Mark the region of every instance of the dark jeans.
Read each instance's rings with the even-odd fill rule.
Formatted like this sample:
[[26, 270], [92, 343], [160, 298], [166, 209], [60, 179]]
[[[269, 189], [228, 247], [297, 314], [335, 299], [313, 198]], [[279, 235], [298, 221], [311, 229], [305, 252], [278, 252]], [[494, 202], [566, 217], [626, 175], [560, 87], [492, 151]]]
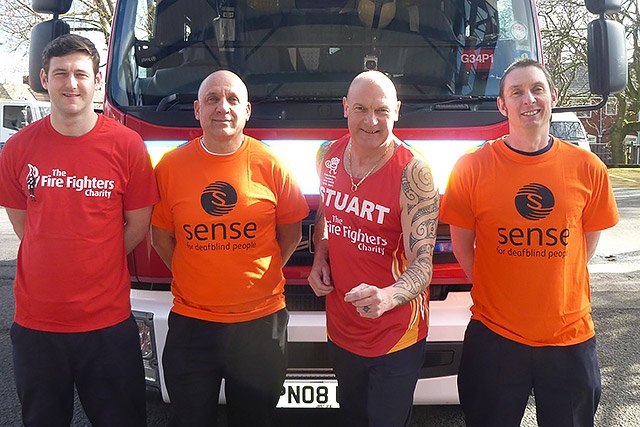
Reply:
[[164, 374], [171, 403], [170, 416], [170, 425], [174, 427], [215, 426], [216, 422], [221, 380], [225, 379], [225, 390], [228, 426], [247, 427], [271, 426], [276, 406], [280, 396], [286, 373], [285, 336], [288, 314], [285, 309], [275, 314], [251, 321], [228, 324], [204, 321], [187, 317], [171, 312], [169, 316], [169, 330], [163, 356]]
[[94, 427], [106, 426], [131, 427], [146, 426], [145, 384], [138, 330], [134, 318], [111, 327], [85, 333], [54, 333], [31, 330], [14, 323], [11, 329], [15, 381], [22, 408], [24, 426], [69, 427], [73, 416], [74, 396], [74, 384], [86, 414]]
[[403, 350], [379, 357], [363, 357], [347, 351], [329, 342], [334, 371], [338, 380], [338, 400], [340, 404], [340, 425], [344, 427], [401, 427], [408, 426], [411, 419], [414, 391], [424, 359], [426, 351], [426, 341], [423, 340]]
[[581, 344], [567, 346], [530, 347], [504, 338], [493, 332], [480, 322], [471, 320], [466, 332], [458, 381], [460, 401], [468, 427], [519, 427], [532, 389], [535, 396], [538, 425], [542, 427], [593, 426], [593, 419], [601, 396], [601, 380], [596, 351], [595, 337]]

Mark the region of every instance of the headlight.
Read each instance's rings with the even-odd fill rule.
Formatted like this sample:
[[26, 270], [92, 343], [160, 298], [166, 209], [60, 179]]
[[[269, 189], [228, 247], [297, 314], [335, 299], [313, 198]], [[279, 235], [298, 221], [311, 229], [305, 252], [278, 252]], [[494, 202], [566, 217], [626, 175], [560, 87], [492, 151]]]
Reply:
[[145, 376], [145, 380], [148, 386], [153, 386], [158, 387], [159, 381], [159, 377], [157, 355], [155, 349], [155, 341], [153, 319], [153, 314], [151, 313], [133, 311], [139, 332], [140, 345], [143, 361]]

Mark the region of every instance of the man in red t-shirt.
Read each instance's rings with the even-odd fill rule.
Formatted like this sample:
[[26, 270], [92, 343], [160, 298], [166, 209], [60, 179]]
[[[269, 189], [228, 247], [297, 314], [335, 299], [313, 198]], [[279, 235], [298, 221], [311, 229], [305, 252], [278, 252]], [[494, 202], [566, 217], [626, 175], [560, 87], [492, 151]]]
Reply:
[[251, 110], [246, 87], [241, 78], [229, 71], [221, 70], [213, 73], [202, 82], [194, 105], [195, 115], [201, 124], [203, 135], [166, 154], [155, 168], [162, 200], [154, 208], [152, 220], [152, 242], [159, 255], [173, 273], [172, 290], [174, 302], [169, 318], [169, 329], [163, 355], [164, 374], [171, 403], [170, 425], [183, 427], [215, 425], [221, 382], [224, 378], [228, 426], [237, 427], [258, 427], [271, 425], [286, 373], [285, 346], [288, 314], [285, 307], [283, 267], [301, 240], [301, 221], [310, 213], [306, 202], [292, 175], [264, 143], [243, 134]]
[[601, 391], [594, 326], [591, 316], [588, 261], [594, 254], [601, 230], [614, 226], [619, 217], [605, 165], [592, 153], [549, 135], [551, 112], [557, 101], [557, 91], [546, 69], [535, 61], [527, 59], [513, 63], [501, 79], [498, 109], [509, 121], [510, 133], [461, 158], [452, 172], [443, 201], [441, 220], [450, 225], [454, 253], [472, 283], [472, 319], [466, 331], [458, 380], [460, 400], [468, 426], [519, 426], [530, 394], [534, 391], [538, 423], [547, 426], [592, 426]]
[[96, 85], [101, 83], [98, 52], [90, 40], [77, 35], [65, 35], [54, 40], [44, 49], [41, 82], [51, 98], [51, 114], [23, 129], [8, 140], [0, 155], [0, 205], [4, 206], [15, 231], [21, 240], [15, 279], [15, 320], [11, 330], [15, 380], [22, 408], [23, 424], [31, 426], [69, 425], [73, 415], [74, 384], [89, 420], [95, 425], [146, 426], [144, 374], [137, 327], [130, 308], [130, 279], [125, 256], [148, 234], [152, 206], [159, 198], [149, 155], [140, 136], [111, 119], [93, 112], [93, 98]]
[[415, 387], [424, 362], [429, 311], [429, 288], [438, 217], [439, 197], [428, 165], [393, 134], [393, 127], [398, 118], [400, 106], [394, 84], [386, 75], [377, 71], [365, 71], [354, 78], [343, 102], [349, 130], [347, 135], [323, 145], [318, 154], [318, 168], [322, 200], [317, 212], [314, 240], [315, 254], [309, 283], [319, 297], [326, 295], [327, 329], [335, 374], [338, 381], [341, 425], [352, 427], [406, 427], [410, 422]]

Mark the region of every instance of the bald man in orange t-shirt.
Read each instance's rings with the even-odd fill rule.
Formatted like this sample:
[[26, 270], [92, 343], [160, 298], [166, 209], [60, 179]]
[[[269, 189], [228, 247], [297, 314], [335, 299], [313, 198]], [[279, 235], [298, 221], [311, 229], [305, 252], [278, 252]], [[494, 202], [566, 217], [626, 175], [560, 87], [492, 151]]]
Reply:
[[175, 301], [169, 317], [169, 330], [163, 356], [164, 373], [171, 404], [170, 426], [192, 426], [215, 425], [221, 381], [224, 377], [228, 426], [270, 426], [286, 373], [284, 350], [288, 315], [285, 308], [283, 267], [301, 240], [301, 220], [310, 213], [305, 199], [292, 176], [265, 144], [242, 133], [251, 111], [246, 87], [240, 78], [230, 71], [216, 71], [203, 81], [194, 105], [195, 115], [203, 128], [203, 135], [165, 155], [156, 168], [161, 200], [155, 207], [152, 218], [152, 240], [154, 247], [173, 274], [172, 291]]

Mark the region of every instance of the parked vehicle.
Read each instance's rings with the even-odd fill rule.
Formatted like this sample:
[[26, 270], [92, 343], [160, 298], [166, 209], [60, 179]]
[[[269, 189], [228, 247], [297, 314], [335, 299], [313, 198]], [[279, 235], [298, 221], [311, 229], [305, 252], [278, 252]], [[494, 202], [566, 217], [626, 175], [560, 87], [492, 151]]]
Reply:
[[559, 113], [553, 113], [551, 122], [550, 133], [554, 136], [585, 149], [591, 151], [589, 140], [585, 128], [575, 113], [571, 112], [561, 112]]
[[[215, 69], [231, 69], [240, 75], [247, 84], [253, 111], [245, 132], [271, 146], [289, 164], [314, 211], [320, 200], [314, 158], [319, 145], [346, 133], [342, 102], [352, 78], [364, 69], [376, 69], [388, 74], [396, 84], [403, 107], [394, 131], [399, 138], [425, 155], [431, 165], [437, 185], [443, 193], [452, 166], [462, 154], [509, 132], [507, 123], [496, 107], [500, 79], [508, 65], [521, 56], [542, 60], [541, 42], [534, 0], [279, 0], [119, 0], [115, 9], [107, 68], [104, 112], [141, 134], [155, 162], [164, 152], [202, 134], [192, 111], [200, 82]], [[328, 359], [324, 299], [315, 297], [306, 280], [313, 260], [313, 211], [304, 223], [303, 240], [285, 268], [287, 305], [291, 315], [288, 327], [288, 373], [279, 407], [325, 408], [336, 407], [336, 382]], [[439, 224], [435, 251], [427, 354], [414, 397], [415, 404], [458, 404], [457, 375], [463, 338], [470, 314], [470, 282], [453, 256], [448, 224]], [[172, 298], [170, 291], [171, 274], [146, 240], [129, 257], [132, 285], [131, 300], [140, 331], [147, 383], [168, 401], [163, 375], [162, 356]], [[594, 49], [592, 62], [606, 68], [609, 58], [598, 49], [608, 40], [613, 71], [595, 67], [592, 76], [599, 94], [605, 94], [627, 83], [614, 65], [627, 63], [619, 58], [624, 55], [624, 32], [601, 15], [589, 37]], [[66, 31], [57, 19], [37, 25], [32, 32], [33, 59], [55, 31]], [[40, 12], [65, 13], [61, 0], [38, 0]], [[32, 76], [40, 68], [31, 64]]]
[[0, 99], [0, 150], [9, 137], [14, 134], [27, 125], [49, 114], [51, 105], [47, 102], [41, 102], [33, 100], [10, 100]]

